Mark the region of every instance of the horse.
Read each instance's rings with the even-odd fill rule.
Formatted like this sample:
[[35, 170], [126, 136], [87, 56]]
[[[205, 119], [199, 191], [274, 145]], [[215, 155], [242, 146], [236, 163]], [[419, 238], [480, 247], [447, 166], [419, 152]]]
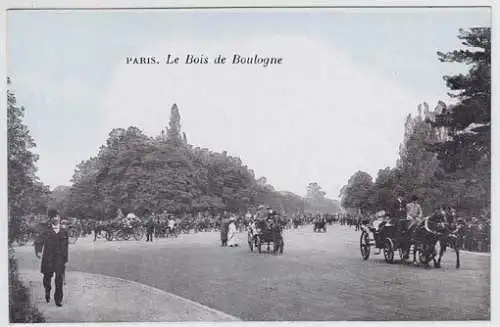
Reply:
[[434, 265], [437, 269], [441, 267], [441, 261], [444, 254], [447, 248], [448, 247], [454, 250], [456, 255], [456, 269], [460, 268], [460, 235], [463, 227], [462, 225], [458, 225], [453, 229], [448, 228], [447, 232], [439, 236], [438, 243], [440, 246], [440, 250], [438, 255], [438, 259], [434, 258]]
[[[446, 220], [443, 214], [437, 212], [430, 216], [425, 218], [420, 224], [412, 226], [409, 231], [410, 238], [408, 250], [413, 244], [413, 263], [416, 264], [417, 252], [419, 253], [419, 261], [425, 265], [425, 268], [429, 268], [429, 262], [435, 259], [437, 254], [435, 248], [439, 241], [444, 239], [443, 237], [446, 233]], [[443, 242], [439, 243], [443, 245]]]

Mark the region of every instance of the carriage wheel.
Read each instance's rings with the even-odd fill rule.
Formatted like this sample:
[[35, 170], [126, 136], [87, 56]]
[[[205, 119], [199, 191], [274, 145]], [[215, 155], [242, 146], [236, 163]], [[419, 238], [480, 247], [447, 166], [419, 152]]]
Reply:
[[363, 260], [367, 260], [368, 259], [370, 255], [371, 247], [369, 243], [369, 236], [367, 232], [363, 231], [361, 234], [360, 239], [360, 247], [361, 255]]
[[138, 229], [134, 231], [134, 235], [133, 235], [136, 241], [141, 241], [143, 239], [144, 233], [142, 229]]
[[384, 243], [384, 250], [383, 248], [384, 253], [384, 257], [386, 262], [389, 263], [393, 263], [394, 257], [394, 246], [393, 241], [389, 238], [387, 238]]

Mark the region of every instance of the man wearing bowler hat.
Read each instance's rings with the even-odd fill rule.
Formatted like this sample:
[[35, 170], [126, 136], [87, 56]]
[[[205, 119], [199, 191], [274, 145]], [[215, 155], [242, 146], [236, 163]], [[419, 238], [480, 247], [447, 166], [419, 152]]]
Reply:
[[50, 301], [52, 278], [55, 273], [55, 288], [54, 299], [55, 303], [58, 307], [62, 307], [63, 293], [63, 284], [65, 269], [65, 265], [68, 260], [68, 234], [67, 229], [63, 228], [60, 223], [60, 218], [56, 209], [50, 209], [48, 212], [49, 222], [47, 228], [39, 236], [35, 242], [35, 254], [40, 259], [40, 253], [43, 250], [41, 266], [41, 272], [43, 275], [43, 285], [45, 289], [45, 298], [48, 304]]

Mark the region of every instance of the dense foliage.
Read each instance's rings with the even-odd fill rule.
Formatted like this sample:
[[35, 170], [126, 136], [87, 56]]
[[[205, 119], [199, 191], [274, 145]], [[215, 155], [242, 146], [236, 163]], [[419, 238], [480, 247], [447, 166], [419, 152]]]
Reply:
[[[264, 203], [278, 210], [289, 212], [302, 211], [309, 202], [291, 192], [276, 192], [263, 176], [256, 181], [254, 173], [238, 158], [229, 155], [225, 152], [219, 153], [188, 144], [186, 135], [181, 131], [181, 118], [179, 109], [175, 103], [171, 109], [169, 126], [156, 137], [149, 137], [136, 127], [113, 129], [96, 156], [78, 164], [72, 179], [73, 185], [68, 189], [58, 188], [56, 204], [63, 210], [64, 215], [86, 218], [110, 219], [115, 217], [119, 209], [141, 215], [145, 212], [169, 212], [178, 214], [226, 210], [236, 212], [244, 211], [258, 204]], [[318, 201], [307, 208], [314, 210], [333, 210], [325, 205], [326, 200]]]
[[490, 202], [491, 156], [491, 125], [490, 28], [473, 28], [468, 31], [460, 30], [459, 37], [468, 49], [438, 54], [441, 61], [465, 63], [471, 66], [467, 75], [444, 76], [449, 89], [458, 93], [450, 94], [459, 100], [457, 104], [449, 106], [440, 101], [432, 112], [426, 103], [418, 106], [418, 114], [414, 117], [409, 115], [405, 124], [405, 136], [400, 148], [400, 156], [395, 168], [387, 167], [379, 171], [374, 181], [367, 172], [356, 172], [341, 191], [342, 205], [347, 208], [355, 208], [367, 212], [387, 209], [396, 192], [401, 192], [408, 198], [414, 194], [420, 197], [424, 211], [428, 212], [439, 205], [454, 207], [464, 215], [489, 215]]
[[[7, 113], [7, 148], [8, 170], [8, 206], [9, 228], [9, 242], [12, 242], [15, 235], [19, 227], [21, 217], [26, 214], [31, 213], [43, 213], [46, 211], [47, 203], [50, 193], [49, 187], [41, 183], [36, 175], [36, 163], [38, 156], [32, 152], [36, 145], [27, 126], [23, 123], [24, 111], [24, 107], [18, 106], [15, 95], [11, 92], [7, 90], [7, 100], [8, 104]], [[10, 78], [6, 81], [10, 86]]]
[[45, 322], [44, 318], [38, 310], [38, 309], [31, 304], [30, 290], [22, 284], [19, 278], [17, 266], [17, 263], [14, 257], [11, 249], [9, 252], [9, 318], [11, 323], [32, 323]]
[[[35, 164], [38, 158], [32, 151], [35, 145], [28, 128], [23, 122], [24, 108], [17, 106], [15, 95], [7, 90], [7, 99], [8, 103], [7, 114], [8, 176], [9, 257], [8, 267], [9, 271], [9, 314], [11, 323], [21, 323], [44, 322], [43, 318], [36, 308], [32, 306], [29, 291], [20, 281], [17, 270], [17, 264], [10, 246], [15, 239], [20, 228], [22, 216], [29, 213], [45, 212], [50, 190], [37, 179]], [[10, 84], [9, 78], [6, 83]]]

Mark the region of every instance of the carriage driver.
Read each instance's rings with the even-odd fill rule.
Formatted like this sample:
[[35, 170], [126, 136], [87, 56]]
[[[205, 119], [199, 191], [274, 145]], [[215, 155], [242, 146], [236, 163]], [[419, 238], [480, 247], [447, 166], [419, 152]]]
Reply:
[[411, 202], [407, 204], [406, 208], [407, 214], [407, 218], [410, 222], [408, 229], [409, 230], [414, 226], [420, 224], [422, 220], [423, 216], [423, 212], [421, 207], [419, 203], [417, 202], [419, 198], [415, 195], [413, 195], [411, 199]]

